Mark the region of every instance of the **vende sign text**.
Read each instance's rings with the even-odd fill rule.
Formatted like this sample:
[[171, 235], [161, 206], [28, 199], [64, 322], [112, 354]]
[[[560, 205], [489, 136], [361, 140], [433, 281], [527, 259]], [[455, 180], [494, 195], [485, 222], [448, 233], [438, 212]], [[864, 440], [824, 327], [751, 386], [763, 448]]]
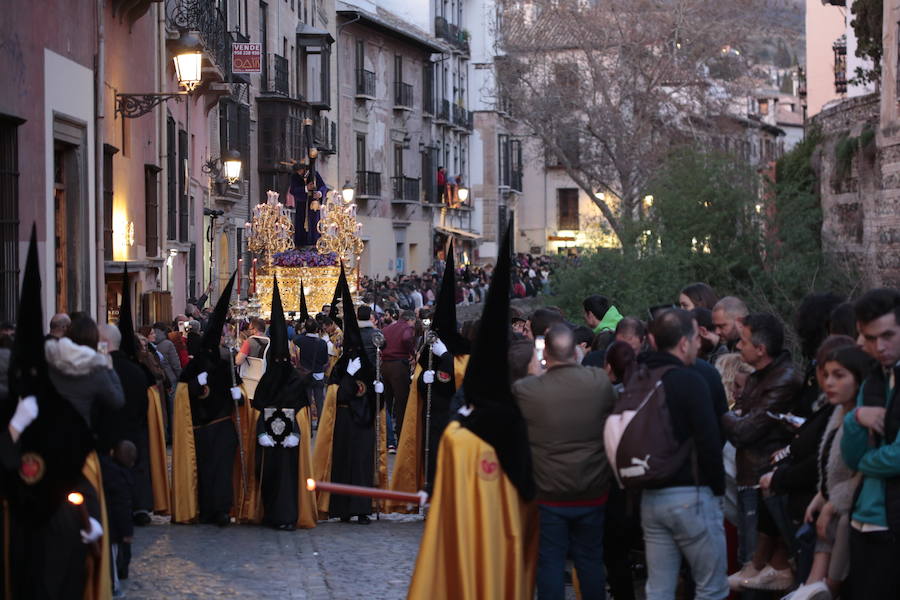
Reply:
[[233, 73], [261, 73], [262, 48], [261, 43], [232, 43], [232, 69]]

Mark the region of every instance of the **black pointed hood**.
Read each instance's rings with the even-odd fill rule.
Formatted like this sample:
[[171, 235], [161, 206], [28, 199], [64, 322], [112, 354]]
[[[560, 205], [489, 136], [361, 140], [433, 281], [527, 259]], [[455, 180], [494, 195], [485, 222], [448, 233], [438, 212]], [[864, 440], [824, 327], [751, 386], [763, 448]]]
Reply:
[[124, 353], [126, 357], [132, 360], [136, 360], [138, 351], [138, 344], [134, 329], [134, 325], [131, 307], [131, 294], [127, 262], [123, 268], [123, 286], [122, 299], [119, 314], [118, 326], [121, 336], [120, 350]]
[[303, 281], [301, 278], [300, 285], [300, 318], [303, 323], [310, 317], [306, 300]]
[[511, 281], [511, 226], [505, 234], [487, 295], [476, 342], [465, 374], [463, 386], [466, 401], [474, 410], [469, 416], [462, 419], [462, 424], [493, 447], [505, 472], [524, 500], [530, 500], [535, 494], [530, 451], [526, 425], [512, 393], [509, 372], [508, 350], [511, 333], [509, 316]]
[[344, 267], [342, 262], [339, 284], [343, 316], [343, 331], [342, 354], [332, 371], [338, 379], [342, 376], [350, 359], [358, 357], [362, 360], [363, 371], [370, 370], [371, 374], [363, 375], [364, 380], [374, 378], [374, 367], [370, 362], [366, 354], [357, 318], [355, 304], [344, 271]]
[[288, 345], [287, 327], [277, 280], [273, 276], [273, 287], [272, 304], [269, 331], [269, 344], [265, 371], [257, 385], [252, 402], [254, 409], [261, 410], [266, 407], [279, 406], [282, 402], [285, 394], [291, 396], [290, 400], [294, 402], [303, 401], [306, 397], [306, 393], [298, 394], [297, 389], [303, 384], [299, 381], [299, 375], [291, 363]]
[[211, 315], [208, 320], [206, 329], [203, 336], [202, 345], [205, 350], [213, 352], [217, 356], [223, 330], [226, 323], [236, 272], [234, 272], [222, 292]]
[[337, 305], [341, 298], [342, 290], [342, 286], [348, 286], [345, 272], [343, 262], [341, 262], [341, 268], [339, 277], [330, 306], [328, 315], [337, 326], [343, 330], [344, 326], [343, 320], [341, 318], [338, 314]]
[[440, 288], [436, 301], [436, 305], [431, 329], [434, 330], [447, 347], [452, 355], [457, 356], [470, 353], [470, 342], [460, 334], [457, 326], [456, 303], [456, 283], [455, 262], [453, 244], [451, 239], [447, 252], [446, 262]]
[[[3, 422], [7, 424], [20, 397], [36, 396], [38, 405], [39, 415], [22, 433], [17, 443], [20, 464], [14, 469], [4, 469], [0, 475], [5, 496], [11, 504], [15, 518], [39, 524], [45, 523], [66, 499], [66, 495], [79, 484], [84, 461], [93, 447], [93, 437], [87, 424], [71, 403], [60, 395], [50, 380], [44, 352], [43, 318], [41, 299], [41, 282], [37, 252], [36, 229], [33, 225], [19, 301], [17, 326], [10, 367], [10, 395], [3, 409]], [[39, 476], [34, 480], [27, 480], [19, 473]]]

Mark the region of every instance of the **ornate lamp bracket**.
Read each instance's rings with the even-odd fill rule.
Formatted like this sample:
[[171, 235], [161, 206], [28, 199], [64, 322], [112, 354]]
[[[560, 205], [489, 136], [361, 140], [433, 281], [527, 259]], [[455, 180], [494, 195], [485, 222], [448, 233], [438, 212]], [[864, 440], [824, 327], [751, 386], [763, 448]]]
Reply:
[[137, 118], [149, 113], [154, 108], [158, 105], [170, 99], [174, 98], [178, 101], [189, 93], [187, 92], [174, 92], [176, 93], [140, 94], [116, 94], [116, 107], [115, 112], [121, 115], [125, 118]]

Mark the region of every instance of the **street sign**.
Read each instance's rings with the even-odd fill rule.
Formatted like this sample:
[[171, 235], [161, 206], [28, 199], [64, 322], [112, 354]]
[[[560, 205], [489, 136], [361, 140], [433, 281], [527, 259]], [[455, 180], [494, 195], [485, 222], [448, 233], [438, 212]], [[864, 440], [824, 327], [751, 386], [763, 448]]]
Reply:
[[232, 73], [261, 73], [262, 51], [262, 43], [232, 43]]

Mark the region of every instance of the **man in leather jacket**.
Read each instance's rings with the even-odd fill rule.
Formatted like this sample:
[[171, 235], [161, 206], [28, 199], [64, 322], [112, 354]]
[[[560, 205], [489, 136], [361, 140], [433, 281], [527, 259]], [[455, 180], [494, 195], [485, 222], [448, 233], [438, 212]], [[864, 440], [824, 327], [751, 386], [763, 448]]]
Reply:
[[[786, 550], [773, 556], [779, 533], [759, 496], [758, 482], [761, 475], [769, 470], [771, 454], [790, 443], [791, 432], [768, 413], [781, 414], [791, 412], [802, 382], [801, 376], [794, 366], [790, 355], [783, 347], [784, 336], [783, 327], [775, 316], [767, 313], [755, 313], [744, 318], [738, 347], [744, 361], [754, 367], [755, 372], [750, 375], [744, 391], [736, 403], [735, 409], [723, 414], [722, 425], [728, 439], [736, 448], [736, 475], [740, 516], [739, 531], [739, 558], [745, 565], [740, 572], [742, 581], [760, 575], [759, 571], [768, 571], [768, 576], [787, 581], [790, 573], [786, 560]], [[750, 556], [754, 556], [755, 567], [749, 566]], [[765, 567], [767, 559], [771, 561], [773, 569]], [[756, 543], [760, 545], [755, 555]]]

